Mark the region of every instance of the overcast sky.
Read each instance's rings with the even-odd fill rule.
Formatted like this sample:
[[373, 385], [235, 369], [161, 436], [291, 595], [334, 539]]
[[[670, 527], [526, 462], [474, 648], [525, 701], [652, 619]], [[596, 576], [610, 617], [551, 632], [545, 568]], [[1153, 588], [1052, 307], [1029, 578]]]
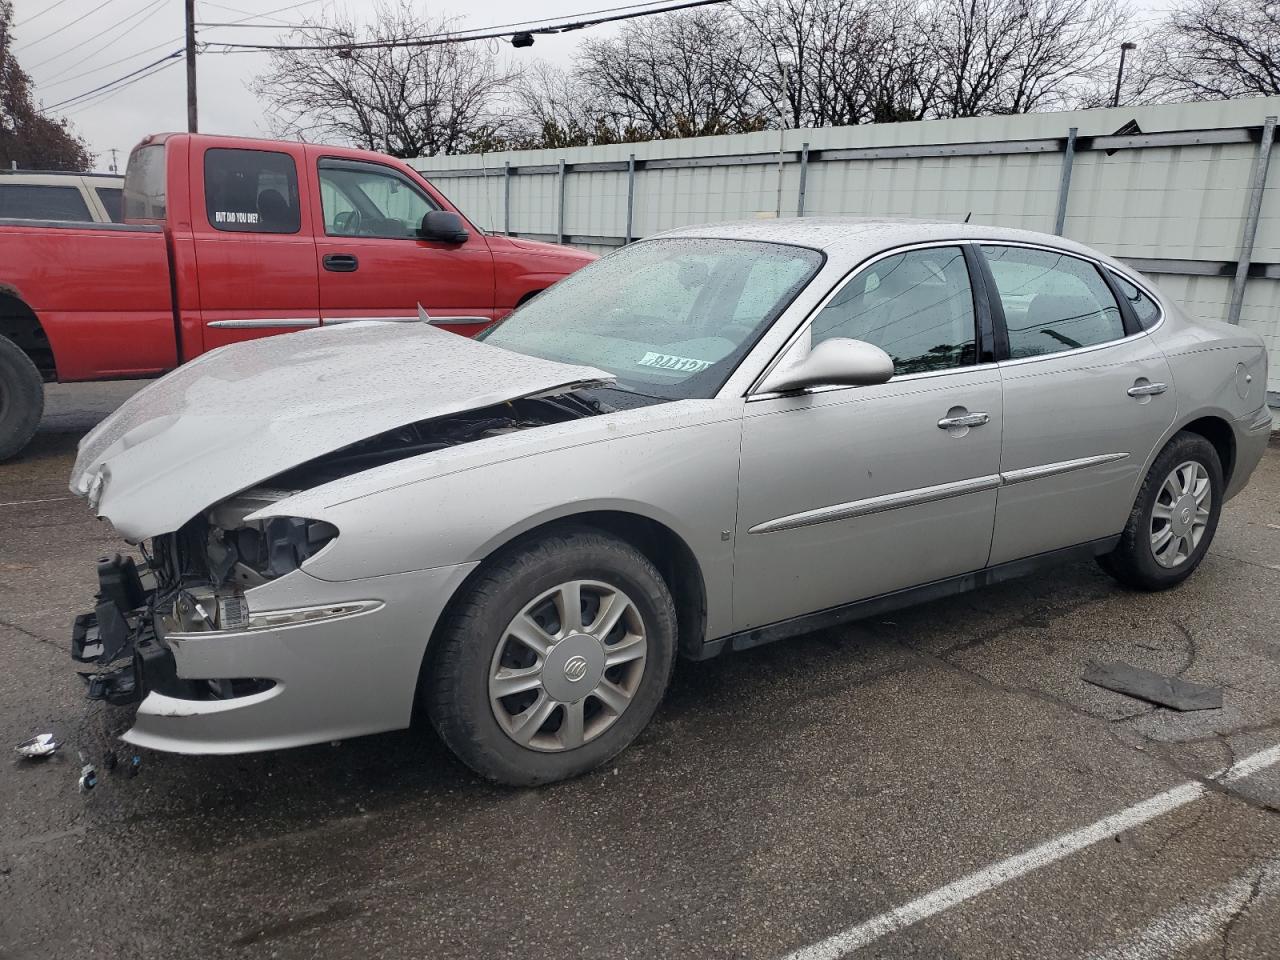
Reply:
[[[36, 99], [47, 107], [88, 92], [147, 65], [183, 45], [183, 0], [15, 0], [15, 54], [33, 79]], [[180, 60], [116, 93], [50, 112], [69, 117], [97, 155], [97, 167], [105, 171], [111, 162], [110, 148], [118, 149], [121, 171], [129, 149], [147, 133], [186, 129], [185, 70]], [[209, 51], [198, 57], [199, 120], [202, 132], [250, 135], [270, 135], [261, 105], [248, 87], [255, 75], [267, 69], [266, 53], [219, 54]], [[288, 32], [288, 23], [344, 10], [361, 19], [370, 19], [373, 3], [356, 0], [216, 0], [196, 0], [197, 22], [222, 23], [254, 17], [250, 22], [279, 22], [279, 29], [235, 27], [201, 28], [201, 39], [246, 42], [280, 42]], [[459, 14], [469, 28], [511, 23], [526, 18], [570, 17], [593, 10], [620, 6], [624, 0], [451, 0], [448, 5], [422, 3], [432, 15]], [[590, 30], [537, 39], [534, 48], [517, 51], [506, 45], [493, 45], [500, 55], [518, 63], [540, 58], [562, 65], [571, 61], [573, 49], [585, 35], [604, 36], [617, 28], [607, 25]], [[1146, 20], [1172, 0], [1136, 0], [1140, 19]]]

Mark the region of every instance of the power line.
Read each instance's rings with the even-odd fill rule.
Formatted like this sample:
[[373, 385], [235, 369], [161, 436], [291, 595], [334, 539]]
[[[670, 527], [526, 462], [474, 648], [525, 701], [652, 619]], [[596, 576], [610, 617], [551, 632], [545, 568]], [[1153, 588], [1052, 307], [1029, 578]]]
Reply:
[[[615, 9], [631, 9], [635, 12], [555, 23], [523, 31], [496, 27], [480, 28], [392, 41], [367, 41], [351, 43], [309, 44], [248, 44], [217, 41], [209, 41], [207, 46], [222, 48], [214, 52], [264, 51], [350, 51], [368, 49], [386, 49], [429, 46], [507, 37], [517, 33], [550, 35], [582, 29], [606, 23], [728, 2], [730, 0], [690, 0], [687, 2], [655, 9], [634, 10], [637, 5]], [[529, 26], [549, 21], [526, 21], [508, 27]], [[476, 32], [483, 29], [490, 32]]]
[[42, 89], [65, 84], [136, 58], [150, 52], [183, 41], [183, 36], [178, 36], [109, 62], [55, 82], [48, 82], [38, 85]]
[[27, 42], [23, 47], [21, 52], [25, 53], [31, 47], [70, 28], [81, 22], [99, 10], [115, 1], [113, 0], [102, 0], [104, 1], [70, 22], [33, 41]]
[[183, 50], [175, 50], [169, 54], [131, 72], [76, 96], [70, 97], [44, 108], [46, 110], [53, 110], [83, 99], [106, 89], [114, 86], [166, 61], [174, 59], [183, 55]]
[[57, 1], [20, 22], [14, 24], [14, 27], [24, 26], [39, 17], [59, 7], [68, 0], [55, 0]]
[[[33, 70], [62, 57], [71, 52], [104, 36], [101, 34], [90, 37], [50, 57], [31, 65], [28, 69]], [[149, 11], [153, 12], [166, 1], [164, 0], [153, 0], [124, 19], [117, 22], [116, 27], [125, 27], [132, 21]], [[81, 62], [95, 55], [108, 46], [125, 31], [114, 32], [108, 31], [111, 35], [107, 42], [89, 53], [82, 55]], [[54, 76], [59, 76], [68, 70], [64, 70]], [[73, 66], [66, 69], [75, 69]]]
[[96, 105], [108, 99], [116, 94], [141, 81], [147, 79], [180, 62], [177, 57], [163, 62], [158, 66], [146, 73], [140, 75], [131, 80], [111, 89], [87, 98], [63, 111], [66, 115], [74, 115], [87, 107]]

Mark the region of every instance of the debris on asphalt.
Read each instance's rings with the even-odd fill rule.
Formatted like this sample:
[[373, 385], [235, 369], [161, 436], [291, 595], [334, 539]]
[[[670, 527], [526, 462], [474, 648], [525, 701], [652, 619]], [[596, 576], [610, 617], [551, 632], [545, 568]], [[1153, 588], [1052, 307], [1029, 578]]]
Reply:
[[54, 737], [52, 733], [42, 733], [17, 745], [15, 749], [21, 758], [28, 759], [43, 759], [53, 754], [61, 745]]
[[140, 755], [133, 755], [124, 769], [125, 776], [129, 779], [136, 777], [140, 769], [141, 759]]
[[1101, 663], [1091, 662], [1087, 665], [1083, 678], [1086, 682], [1145, 701], [1181, 711], [1222, 709], [1223, 695], [1221, 688], [1186, 681], [1176, 677], [1170, 677], [1121, 662]]
[[82, 768], [78, 783], [79, 789], [82, 793], [87, 792], [95, 788], [98, 781], [96, 771], [92, 764], [85, 764]]
[[109, 773], [114, 772], [118, 765], [118, 759], [114, 751], [108, 750], [104, 753], [103, 763], [104, 769]]

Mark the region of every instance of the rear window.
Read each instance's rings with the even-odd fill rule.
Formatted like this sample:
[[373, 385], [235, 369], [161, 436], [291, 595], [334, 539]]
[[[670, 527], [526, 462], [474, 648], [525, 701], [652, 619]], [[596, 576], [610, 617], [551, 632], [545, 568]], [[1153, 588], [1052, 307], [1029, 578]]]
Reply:
[[9, 218], [63, 221], [93, 221], [92, 216], [78, 187], [5, 183], [0, 183], [0, 217]]
[[123, 222], [123, 190], [120, 188], [98, 187], [94, 190], [112, 222]]
[[217, 148], [206, 150], [204, 166], [207, 220], [214, 229], [237, 232], [296, 234], [300, 229], [300, 207], [296, 164], [289, 154], [273, 151]]
[[154, 144], [134, 149], [127, 167], [123, 191], [124, 215], [127, 220], [164, 220], [166, 213], [166, 192], [165, 153], [163, 144]]

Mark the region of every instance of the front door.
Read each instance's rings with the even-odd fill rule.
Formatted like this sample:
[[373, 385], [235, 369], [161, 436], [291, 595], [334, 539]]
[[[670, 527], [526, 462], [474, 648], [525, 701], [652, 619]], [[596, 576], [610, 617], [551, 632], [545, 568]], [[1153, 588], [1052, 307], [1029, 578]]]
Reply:
[[1008, 337], [1008, 359], [1001, 363], [1005, 414], [1002, 471], [991, 563], [1000, 563], [1108, 537], [1124, 529], [1145, 462], [1174, 419], [1176, 401], [1171, 372], [1162, 353], [1141, 328], [1132, 304], [1151, 306], [1150, 299], [1127, 283], [1133, 294], [1123, 308], [1097, 264], [1056, 250], [1010, 245], [984, 245], [983, 250], [993, 278]]
[[982, 568], [987, 562], [995, 513], [1002, 424], [1001, 374], [985, 350], [985, 304], [975, 301], [963, 245], [945, 245], [892, 254], [864, 268], [837, 291], [783, 361], [804, 355], [813, 343], [835, 336], [873, 342], [894, 357], [895, 377], [877, 386], [821, 389], [782, 396], [756, 396], [746, 404], [743, 428], [734, 575], [734, 628], [742, 630]]
[[484, 237], [477, 232], [460, 244], [418, 239], [418, 228], [426, 212], [441, 209], [423, 189], [402, 172], [383, 164], [322, 157], [317, 163], [323, 226], [317, 235], [321, 314], [326, 324], [359, 318], [416, 319], [419, 303], [438, 325], [468, 335], [479, 331], [496, 317], [493, 261]]

